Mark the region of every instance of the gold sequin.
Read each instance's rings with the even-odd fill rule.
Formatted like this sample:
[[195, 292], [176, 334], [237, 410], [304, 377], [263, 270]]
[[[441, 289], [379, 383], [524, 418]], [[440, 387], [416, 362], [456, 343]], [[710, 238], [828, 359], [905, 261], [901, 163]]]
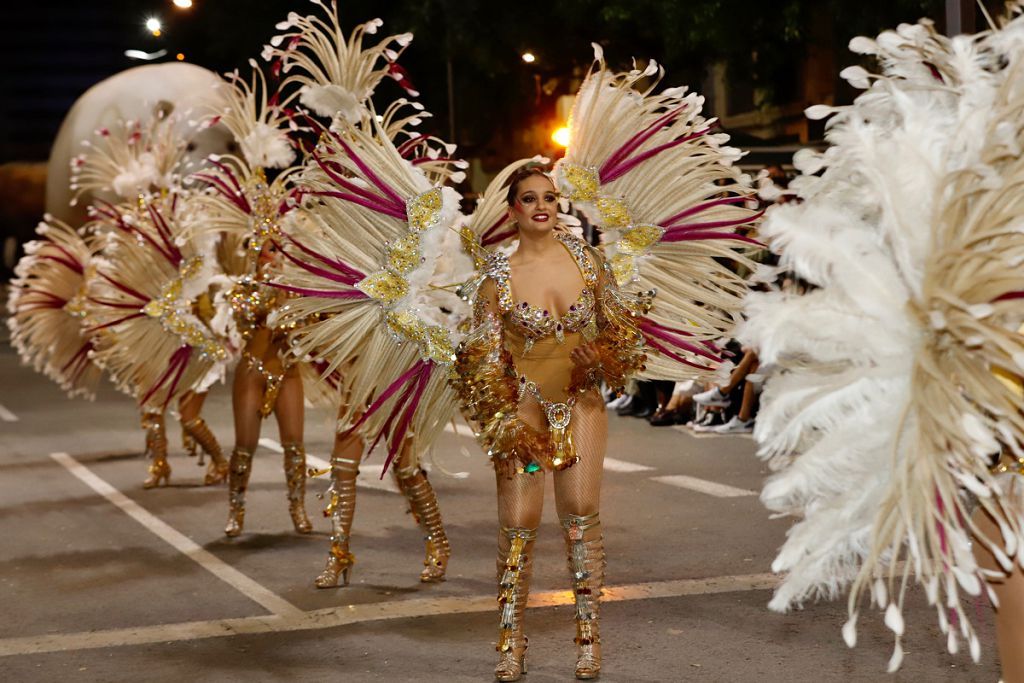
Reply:
[[408, 225], [413, 232], [421, 232], [435, 226], [440, 219], [443, 202], [442, 188], [436, 187], [419, 195], [408, 202], [407, 207]]
[[409, 286], [407, 280], [390, 270], [382, 270], [368, 276], [356, 284], [357, 288], [372, 298], [379, 300], [386, 305], [390, 305], [402, 298], [409, 292]]
[[659, 242], [665, 231], [659, 226], [647, 224], [641, 224], [628, 229], [624, 232], [616, 243], [619, 252], [633, 256], [640, 256], [646, 254], [653, 246]]
[[573, 164], [565, 163], [561, 170], [563, 176], [570, 185], [567, 197], [572, 201], [592, 201], [597, 198], [600, 187], [599, 177], [596, 170], [587, 168]]
[[418, 233], [410, 233], [391, 244], [387, 251], [388, 263], [394, 271], [403, 275], [407, 275], [420, 265], [421, 260], [420, 243], [420, 237]]
[[625, 285], [634, 279], [638, 274], [634, 256], [623, 253], [618, 253], [609, 260], [609, 264], [616, 283], [620, 287]]
[[626, 203], [620, 199], [608, 197], [601, 197], [596, 200], [596, 205], [600, 214], [601, 220], [601, 226], [605, 229], [622, 229], [632, 225], [632, 217]]

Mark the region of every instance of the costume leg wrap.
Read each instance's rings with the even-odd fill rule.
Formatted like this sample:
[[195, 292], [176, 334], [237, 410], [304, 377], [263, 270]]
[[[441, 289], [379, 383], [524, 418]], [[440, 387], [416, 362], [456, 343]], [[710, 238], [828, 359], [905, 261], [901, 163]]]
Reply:
[[206, 486], [223, 482], [227, 476], [229, 466], [218, 441], [202, 417], [196, 417], [181, 423], [185, 432], [201, 447], [202, 451], [209, 455], [211, 460], [204, 479]]
[[328, 491], [329, 503], [323, 514], [330, 518], [332, 526], [331, 544], [327, 562], [323, 572], [315, 579], [315, 585], [320, 588], [327, 588], [337, 586], [341, 577], [348, 586], [350, 570], [355, 561], [355, 556], [349, 550], [350, 533], [353, 521], [356, 501], [356, 480], [359, 470], [359, 460], [333, 456], [331, 462], [331, 474], [332, 482]]
[[523, 615], [528, 598], [530, 577], [532, 572], [532, 554], [537, 529], [519, 528], [503, 528], [497, 563], [499, 585], [500, 629], [498, 644], [499, 660], [494, 673], [497, 681], [518, 681], [526, 671], [526, 662], [525, 658], [528, 641], [523, 632]]
[[598, 512], [583, 516], [568, 514], [561, 520], [565, 535], [569, 571], [572, 578], [575, 597], [577, 635], [575, 641], [579, 647], [576, 678], [596, 678], [600, 669], [601, 660], [599, 626], [599, 603], [604, 582], [605, 556]]
[[312, 525], [306, 514], [305, 507], [306, 455], [303, 444], [299, 443], [283, 444], [284, 456], [284, 468], [286, 477], [289, 512], [296, 532], [306, 534], [312, 532]]
[[148, 468], [149, 476], [143, 483], [144, 488], [152, 488], [159, 485], [161, 481], [168, 484], [171, 469], [167, 460], [168, 441], [166, 434], [163, 414], [159, 412], [147, 412], [143, 414], [141, 424], [146, 433], [145, 442], [147, 456], [151, 461]]
[[252, 451], [237, 446], [232, 453], [229, 465], [229, 517], [224, 533], [231, 538], [241, 534], [244, 526], [245, 504], [245, 495], [251, 471], [251, 466], [253, 455]]
[[427, 478], [426, 472], [417, 466], [393, 470], [398, 487], [410, 506], [410, 511], [424, 535], [426, 546], [424, 565], [420, 578], [422, 582], [439, 582], [444, 580], [450, 552], [449, 542], [444, 529], [435, 493]]
[[509, 652], [523, 642], [523, 614], [528, 598], [530, 577], [532, 572], [532, 552], [536, 536], [536, 529], [514, 528], [506, 528], [502, 530], [510, 545], [507, 550], [499, 549], [498, 561], [499, 593], [498, 601], [501, 611], [499, 640], [497, 650], [503, 653]]
[[[188, 453], [189, 457], [195, 457], [203, 452], [200, 449], [199, 445], [182, 422], [182, 448]], [[202, 459], [200, 458], [199, 464], [202, 465]]]

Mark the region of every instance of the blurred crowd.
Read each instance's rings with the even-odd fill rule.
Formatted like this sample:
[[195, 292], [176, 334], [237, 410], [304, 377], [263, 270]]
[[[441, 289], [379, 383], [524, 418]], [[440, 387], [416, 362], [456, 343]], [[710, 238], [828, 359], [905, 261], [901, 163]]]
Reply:
[[[661, 380], [633, 381], [624, 393], [608, 392], [605, 396], [607, 409], [620, 416], [644, 419], [654, 427], [682, 425], [696, 433], [739, 434], [752, 432], [756, 422], [762, 378], [756, 349], [744, 347], [736, 340], [723, 340], [724, 355], [732, 364], [728, 377], [715, 381], [702, 382], [691, 380], [680, 382]], [[761, 174], [761, 202], [764, 207], [793, 200], [793, 196], [786, 193], [788, 178], [786, 171], [780, 165], [770, 165]], [[752, 255], [753, 261], [776, 266], [777, 256], [764, 249]], [[784, 289], [799, 285], [787, 277], [777, 284]], [[755, 231], [746, 235], [757, 239]]]

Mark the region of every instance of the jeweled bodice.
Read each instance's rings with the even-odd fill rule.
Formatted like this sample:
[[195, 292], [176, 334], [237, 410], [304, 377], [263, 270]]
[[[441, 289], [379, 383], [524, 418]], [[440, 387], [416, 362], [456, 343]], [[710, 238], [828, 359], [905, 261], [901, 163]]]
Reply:
[[585, 243], [571, 234], [560, 231], [553, 235], [572, 255], [584, 280], [584, 287], [575, 301], [564, 314], [554, 315], [546, 309], [523, 302], [515, 302], [511, 290], [511, 274], [507, 257], [502, 254], [494, 254], [487, 274], [495, 281], [499, 307], [506, 323], [525, 338], [523, 354], [527, 353], [537, 341], [552, 337], [559, 343], [563, 343], [567, 334], [581, 333], [586, 339], [592, 339], [596, 334], [596, 298], [597, 272], [593, 261], [587, 256]]

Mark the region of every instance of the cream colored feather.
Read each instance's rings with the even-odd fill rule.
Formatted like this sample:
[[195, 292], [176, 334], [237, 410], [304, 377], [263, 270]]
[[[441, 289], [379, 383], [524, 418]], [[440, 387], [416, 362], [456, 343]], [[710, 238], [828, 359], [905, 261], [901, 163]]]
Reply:
[[[806, 294], [775, 292], [749, 295], [741, 339], [758, 349], [763, 363], [771, 368], [755, 433], [763, 456], [776, 471], [761, 494], [769, 509], [799, 517], [772, 567], [787, 574], [769, 606], [780, 611], [816, 597], [834, 597], [848, 588], [850, 619], [842, 633], [852, 647], [863, 595], [883, 611], [897, 642], [889, 670], [902, 663], [903, 603], [911, 581], [923, 586], [953, 652], [962, 638], [976, 661], [981, 647], [962, 599], [985, 591], [985, 574], [972, 557], [971, 539], [976, 537], [1009, 565], [1024, 562], [1024, 522], [1018, 501], [1004, 497], [1007, 475], [989, 469], [1000, 450], [1015, 461], [1024, 437], [1019, 377], [1024, 373], [1024, 339], [1018, 331], [1024, 319], [1024, 233], [1021, 229], [1024, 175], [1020, 152], [1024, 136], [1024, 21], [1019, 19], [992, 33], [949, 39], [937, 34], [929, 22], [901, 26], [872, 40], [855, 38], [851, 48], [878, 57], [883, 72], [872, 75], [856, 66], [843, 72], [850, 83], [867, 89], [850, 108], [811, 107], [809, 117], [837, 114], [828, 122], [829, 149], [823, 154], [804, 153], [795, 161], [805, 174], [792, 184], [803, 202], [771, 209], [761, 231], [791, 271], [817, 287]], [[975, 506], [983, 507], [1002, 528], [1001, 538], [979, 538], [970, 516]]]
[[713, 373], [721, 357], [714, 342], [731, 336], [746, 288], [742, 279], [716, 259], [732, 261], [751, 267], [735, 229], [756, 223], [757, 214], [745, 206], [754, 194], [747, 179], [732, 164], [741, 154], [725, 145], [727, 136], [714, 132], [715, 120], [702, 117], [703, 98], [680, 87], [653, 93], [664, 71], [655, 63], [622, 74], [609, 71], [596, 44], [595, 64], [576, 97], [569, 125], [571, 138], [565, 157], [556, 164], [555, 173], [562, 194], [584, 211], [601, 230], [604, 250], [620, 288], [657, 291], [655, 303], [642, 325], [650, 349], [646, 376], [679, 379]]
[[93, 359], [92, 342], [83, 334], [82, 323], [84, 313], [85, 281], [91, 266], [92, 255], [84, 240], [69, 226], [47, 215], [35, 230], [41, 238], [24, 244], [25, 254], [16, 265], [7, 304], [9, 315], [7, 322], [11, 335], [11, 345], [17, 350], [22, 361], [56, 382], [71, 396], [81, 395], [92, 399], [103, 372]]

